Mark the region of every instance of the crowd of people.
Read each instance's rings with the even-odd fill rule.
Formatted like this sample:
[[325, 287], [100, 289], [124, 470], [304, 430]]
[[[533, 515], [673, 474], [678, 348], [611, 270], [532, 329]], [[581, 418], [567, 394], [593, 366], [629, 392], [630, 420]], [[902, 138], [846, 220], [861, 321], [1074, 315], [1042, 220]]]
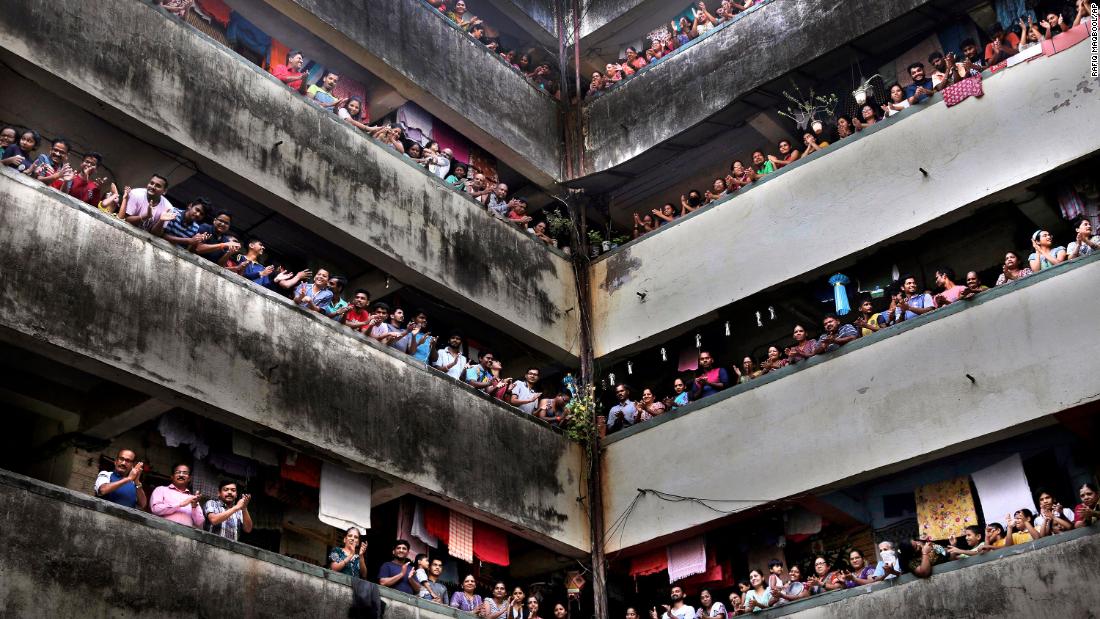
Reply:
[[[538, 388], [539, 368], [529, 368], [521, 380], [502, 376], [502, 364], [488, 351], [480, 351], [477, 361], [467, 361], [463, 333], [453, 330], [443, 339], [431, 333], [427, 310], [417, 309], [407, 316], [405, 310], [380, 301], [372, 302], [367, 289], [345, 290], [349, 278], [324, 268], [289, 270], [280, 265], [264, 263], [265, 243], [259, 236], [242, 236], [233, 231], [233, 212], [217, 208], [206, 197], [196, 197], [183, 206], [174, 206], [166, 195], [170, 183], [163, 175], [153, 174], [143, 187], [118, 187], [99, 172], [104, 158], [97, 152], [85, 153], [75, 167], [70, 161], [70, 144], [64, 139], [52, 140], [48, 152], [35, 155], [41, 140], [35, 131], [0, 127], [0, 163], [99, 209], [105, 214], [142, 229], [184, 251], [203, 258], [251, 281], [256, 285], [291, 298], [298, 307], [340, 323], [385, 346], [410, 356], [413, 360], [462, 381], [491, 396], [558, 426], [566, 419], [571, 394], [567, 391], [544, 398]], [[487, 197], [488, 208], [520, 213], [526, 204], [520, 199], [507, 200], [507, 187], [500, 183], [492, 193], [483, 192], [474, 198]]]
[[[521, 198], [507, 199], [507, 184], [490, 182], [487, 178], [497, 178], [494, 172], [478, 169], [473, 165], [456, 160], [452, 149], [440, 147], [435, 140], [413, 138], [397, 123], [372, 124], [368, 103], [364, 98], [356, 95], [342, 97], [337, 95], [341, 75], [333, 70], [324, 70], [316, 83], [310, 83], [310, 72], [304, 51], [291, 48], [281, 64], [271, 64], [270, 73], [287, 87], [315, 105], [324, 112], [331, 113], [399, 155], [403, 155], [457, 191], [465, 193], [487, 208], [491, 214], [526, 231], [542, 242], [556, 246], [557, 241], [548, 235], [545, 220], [536, 221], [527, 212], [527, 202]], [[514, 51], [502, 52], [508, 62], [512, 62], [541, 88], [557, 93], [557, 82], [550, 76], [548, 63], [541, 63], [526, 74], [531, 61], [531, 52], [517, 55]], [[485, 25], [477, 18], [464, 19], [467, 5], [461, 0], [449, 11], [441, 0], [431, 0], [431, 4], [475, 36], [484, 31]], [[194, 4], [192, 0], [161, 0], [161, 4], [173, 15], [181, 18]], [[491, 41], [491, 48], [496, 49], [498, 42]]]
[[462, 30], [491, 51], [498, 54], [500, 58], [520, 73], [535, 87], [560, 100], [561, 96], [559, 81], [550, 61], [536, 61], [536, 51], [534, 47], [528, 47], [524, 49], [507, 49], [502, 46], [500, 37], [495, 35], [496, 29], [479, 18], [469, 13], [466, 0], [426, 0], [429, 4], [449, 19]]
[[[828, 147], [889, 119], [902, 110], [929, 100], [934, 94], [1001, 62], [1045, 40], [1089, 20], [1089, 4], [1084, 0], [1076, 0], [1076, 11], [1071, 19], [1065, 19], [1057, 12], [1048, 13], [1037, 25], [1022, 19], [1018, 25], [1021, 35], [1016, 35], [1014, 24], [1008, 32], [999, 24], [994, 25], [989, 35], [991, 42], [983, 48], [971, 37], [960, 42], [960, 53], [935, 51], [927, 57], [928, 64], [913, 61], [906, 69], [911, 82], [905, 85], [897, 81], [886, 88], [886, 99], [881, 105], [870, 99], [858, 106], [855, 114], [813, 118], [802, 131], [797, 139], [780, 139], [772, 152], [762, 149], [754, 150], [748, 159], [735, 159], [727, 170], [715, 177], [709, 189], [701, 191], [695, 188], [680, 196], [679, 205], [670, 202], [641, 215], [633, 213], [633, 238], [637, 238], [701, 207], [723, 199], [816, 152], [827, 152]], [[593, 84], [606, 78], [593, 74]], [[646, 58], [637, 58], [635, 63], [644, 66]]]
[[[820, 335], [814, 339], [804, 325], [795, 325], [792, 332], [793, 346], [771, 345], [762, 359], [744, 356], [738, 364], [723, 368], [709, 351], [700, 351], [698, 358], [698, 369], [694, 376], [677, 376], [663, 399], [650, 386], [642, 389], [639, 400], [633, 399], [631, 388], [625, 384], [615, 385], [616, 404], [609, 410], [606, 421], [608, 434], [653, 418], [723, 391], [814, 357], [828, 354], [855, 340], [906, 322], [949, 305], [973, 299], [989, 289], [976, 271], [969, 271], [961, 281], [953, 269], [945, 266], [935, 270], [935, 290], [921, 290], [914, 275], [904, 274], [888, 288], [889, 305], [882, 311], [875, 311], [875, 300], [868, 296], [860, 299], [850, 323], [843, 323], [835, 313], [824, 317]], [[1032, 251], [1025, 260], [1019, 252], [1007, 251], [994, 286], [1001, 286], [1039, 272], [1100, 251], [1100, 235], [1095, 234], [1089, 218], [1081, 218], [1074, 223], [1075, 239], [1065, 246], [1057, 245], [1049, 230], [1036, 230], [1031, 237]]]
[[[1095, 484], [1086, 482], [1079, 490], [1080, 503], [1073, 509], [1065, 508], [1047, 491], [1040, 491], [1037, 496], [1038, 514], [1025, 507], [1005, 516], [1004, 523], [996, 522], [965, 527], [958, 536], [951, 536], [946, 546], [927, 538], [913, 537], [900, 542], [882, 541], [877, 546], [879, 558], [877, 562], [869, 561], [859, 549], [848, 549], [840, 563], [831, 563], [826, 555], [817, 555], [806, 569], [796, 563], [786, 566], [777, 559], [770, 560], [766, 570], [752, 569], [746, 579], [738, 581], [736, 589], [728, 594], [728, 606], [707, 589], [700, 590], [697, 607], [690, 605], [682, 587], [672, 586], [668, 603], [650, 607], [648, 614], [650, 619], [711, 619], [752, 613], [783, 605], [823, 593], [869, 585], [910, 573], [919, 578], [931, 577], [935, 566], [951, 560], [963, 560], [1009, 546], [1021, 544], [1095, 524], [1100, 521], [1099, 493]], [[630, 606], [625, 613], [626, 619], [641, 619], [638, 609]]]
[[720, 25], [733, 20], [736, 16], [761, 2], [754, 0], [746, 0], [739, 2], [732, 0], [721, 0], [712, 14], [705, 1], [700, 1], [685, 14], [680, 14], [666, 26], [661, 26], [648, 34], [646, 40], [649, 46], [641, 52], [633, 47], [627, 47], [624, 51], [624, 55], [615, 62], [607, 63], [604, 72], [597, 71], [592, 74], [586, 96], [591, 97], [616, 85], [621, 82], [630, 78], [639, 70], [664, 58], [669, 56], [698, 37], [702, 36]]
[[[923, 579], [932, 575], [935, 566], [951, 560], [959, 560], [1100, 523], [1100, 493], [1094, 483], [1086, 483], [1078, 490], [1080, 502], [1072, 509], [1064, 507], [1050, 491], [1040, 490], [1036, 495], [1037, 514], [1027, 507], [1006, 515], [1004, 521], [968, 526], [945, 541], [911, 537], [897, 544], [885, 540], [878, 544], [878, 562], [869, 561], [858, 549], [849, 549], [842, 564], [831, 564], [827, 557], [819, 554], [804, 572], [802, 566], [771, 560], [766, 572], [754, 568], [728, 597], [728, 606], [705, 589], [699, 593], [699, 608], [692, 607], [680, 587], [673, 586], [669, 604], [649, 608], [649, 619], [708, 619], [755, 612], [830, 591], [849, 589], [891, 579], [907, 572]], [[206, 497], [192, 490], [190, 465], [177, 463], [168, 484], [155, 488], [148, 498], [142, 484], [144, 465], [130, 449], [119, 450], [112, 470], [101, 471], [94, 482], [94, 494], [104, 500], [130, 508], [144, 510], [187, 527], [202, 529], [235, 542], [254, 527], [248, 508], [251, 498], [235, 480], [222, 480], [218, 485], [218, 497]], [[450, 592], [440, 580], [444, 565], [442, 559], [419, 554], [409, 559], [410, 544], [404, 540], [395, 540], [391, 559], [381, 565], [376, 578], [378, 584], [488, 619], [538, 619], [542, 601], [536, 596], [527, 596], [519, 586], [509, 593], [506, 583], [496, 581], [489, 595], [481, 596], [474, 574], [463, 577], [460, 591]], [[364, 532], [352, 526], [345, 531], [339, 546], [331, 548], [326, 563], [330, 569], [357, 578], [365, 578], [367, 544]], [[553, 606], [554, 619], [564, 619], [569, 610], [561, 601]], [[626, 619], [640, 619], [636, 607], [626, 610]]]

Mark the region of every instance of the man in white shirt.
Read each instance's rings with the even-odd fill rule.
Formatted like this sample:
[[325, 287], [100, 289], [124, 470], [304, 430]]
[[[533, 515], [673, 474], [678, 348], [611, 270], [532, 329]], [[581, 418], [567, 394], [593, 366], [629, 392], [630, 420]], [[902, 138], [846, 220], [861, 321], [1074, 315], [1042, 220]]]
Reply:
[[438, 349], [435, 353], [435, 359], [431, 366], [441, 371], [458, 380], [461, 380], [462, 374], [466, 369], [467, 361], [466, 357], [461, 353], [462, 337], [458, 331], [450, 333], [448, 340], [448, 345], [444, 348]]
[[533, 414], [538, 403], [541, 393], [534, 391], [540, 376], [538, 368], [528, 368], [524, 381], [516, 381], [511, 388], [508, 400], [512, 405], [517, 407], [523, 412], [529, 414]]
[[[673, 586], [670, 593], [671, 605], [660, 605], [665, 611], [660, 615], [660, 619], [695, 619], [696, 615], [696, 610], [691, 606], [685, 603], [685, 596], [680, 586]], [[658, 619], [658, 614], [656, 609], [651, 609], [650, 614], [651, 619]]]

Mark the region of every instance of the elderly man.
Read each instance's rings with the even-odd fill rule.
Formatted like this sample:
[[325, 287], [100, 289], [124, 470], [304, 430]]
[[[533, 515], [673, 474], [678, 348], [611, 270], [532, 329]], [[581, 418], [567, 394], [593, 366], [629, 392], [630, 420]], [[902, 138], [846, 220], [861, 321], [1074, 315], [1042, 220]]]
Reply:
[[511, 207], [511, 203], [507, 200], [508, 186], [503, 183], [498, 183], [489, 196], [487, 206], [492, 213], [502, 218], [506, 217]]
[[140, 479], [144, 466], [142, 462], [136, 462], [136, 455], [132, 450], [122, 449], [117, 454], [113, 471], [101, 471], [95, 480], [94, 491], [96, 496], [108, 501], [131, 508], [145, 509], [147, 505], [147, 498], [142, 487]]
[[824, 333], [819, 337], [816, 354], [820, 354], [837, 350], [843, 345], [852, 341], [860, 337], [860, 333], [856, 328], [849, 324], [841, 324], [838, 318], [834, 315], [830, 314], [823, 319]]
[[217, 499], [211, 499], [204, 504], [205, 520], [204, 529], [212, 533], [233, 541], [238, 541], [241, 532], [250, 533], [253, 527], [253, 522], [248, 511], [248, 505], [252, 496], [248, 494], [241, 495], [238, 499], [238, 486], [236, 482], [226, 480], [219, 483], [219, 495]]

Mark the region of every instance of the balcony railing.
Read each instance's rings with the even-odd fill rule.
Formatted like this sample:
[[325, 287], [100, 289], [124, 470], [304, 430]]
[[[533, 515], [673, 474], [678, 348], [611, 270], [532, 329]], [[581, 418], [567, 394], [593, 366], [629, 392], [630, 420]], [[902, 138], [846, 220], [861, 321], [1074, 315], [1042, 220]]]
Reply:
[[[942, 455], [1051, 422], [1050, 415], [1100, 399], [1093, 376], [1100, 370], [1100, 360], [1080, 347], [1080, 334], [1100, 330], [1100, 313], [1083, 314], [1076, 309], [1100, 302], [1100, 255], [1093, 255], [979, 294], [973, 301], [962, 301], [847, 344], [839, 350], [769, 374], [612, 435], [603, 442], [603, 476], [616, 481], [604, 497], [607, 521], [613, 521], [637, 498], [637, 488], [650, 488], [682, 496], [729, 497], [731, 509], [740, 510], [900, 466], [931, 453]], [[651, 500], [633, 506], [632, 523], [609, 549], [626, 548], [710, 522], [722, 514], [690, 503], [671, 505]], [[794, 466], [785, 456], [789, 450], [803, 466]], [[676, 468], [654, 465], [675, 460]], [[838, 459], [835, 454], [859, 454]]]

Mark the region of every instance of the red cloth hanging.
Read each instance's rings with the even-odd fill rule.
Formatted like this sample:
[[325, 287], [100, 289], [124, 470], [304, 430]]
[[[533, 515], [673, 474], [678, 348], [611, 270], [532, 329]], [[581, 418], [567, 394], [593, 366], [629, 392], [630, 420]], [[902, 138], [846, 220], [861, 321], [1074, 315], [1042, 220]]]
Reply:
[[449, 543], [450, 516], [447, 508], [431, 503], [424, 503], [424, 514], [425, 526], [428, 532], [445, 544]]
[[660, 547], [649, 552], [632, 558], [630, 573], [631, 576], [644, 576], [656, 573], [667, 569], [667, 552], [665, 547]]
[[507, 535], [502, 531], [490, 525], [474, 520], [473, 527], [473, 552], [476, 557], [485, 562], [507, 567], [510, 563], [509, 558], [509, 549]]
[[321, 461], [299, 453], [297, 454], [285, 454], [281, 462], [280, 471], [280, 476], [284, 479], [296, 482], [310, 487], [320, 489]]
[[943, 92], [944, 103], [947, 107], [951, 107], [971, 97], [979, 98], [984, 95], [981, 75], [975, 75], [948, 87]]
[[227, 27], [231, 17], [232, 9], [221, 0], [197, 0], [198, 7], [201, 11], [223, 27]]

